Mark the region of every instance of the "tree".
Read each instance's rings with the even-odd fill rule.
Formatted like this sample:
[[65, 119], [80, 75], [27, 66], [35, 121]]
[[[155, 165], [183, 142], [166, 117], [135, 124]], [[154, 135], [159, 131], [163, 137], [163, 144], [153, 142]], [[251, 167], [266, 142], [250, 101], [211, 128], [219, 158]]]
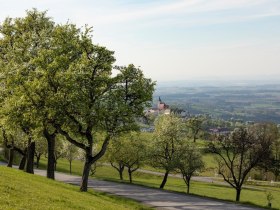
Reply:
[[54, 169], [57, 170], [56, 167], [57, 167], [57, 163], [59, 159], [64, 157], [65, 156], [64, 143], [63, 138], [60, 137], [62, 136], [58, 136], [58, 139], [57, 137], [54, 151], [54, 155], [55, 165]]
[[280, 174], [280, 140], [279, 138], [274, 142], [273, 146], [273, 150], [272, 155], [269, 162], [268, 162], [266, 166], [270, 172], [271, 171], [274, 175], [275, 179], [275, 181], [277, 181]]
[[17, 125], [29, 136], [29, 141], [27, 155], [27, 161], [28, 169], [32, 170], [33, 162], [32, 158], [34, 151], [34, 141], [31, 139], [33, 130], [40, 128], [48, 142], [48, 159], [47, 176], [54, 179], [54, 157], [53, 153], [55, 145], [56, 130], [49, 124], [49, 119], [52, 115], [46, 107], [46, 102], [52, 102], [53, 94], [46, 82], [42, 83], [43, 79], [49, 78], [51, 80], [51, 74], [54, 74], [56, 69], [70, 62], [66, 60], [55, 59], [62, 44], [57, 42], [59, 32], [58, 27], [54, 28], [54, 23], [50, 18], [46, 16], [46, 12], [39, 12], [35, 9], [27, 12], [26, 17], [20, 18], [6, 18], [1, 25], [0, 30], [1, 37], [0, 40], [0, 60], [1, 82], [1, 98], [3, 115], [9, 118], [8, 124], [13, 123]]
[[217, 155], [218, 164], [219, 168], [218, 169], [219, 173], [228, 184], [233, 187], [236, 191], [236, 201], [239, 201], [242, 188], [242, 186], [249, 172], [261, 162], [266, 160], [270, 157], [271, 153], [272, 145], [278, 135], [278, 131], [276, 126], [272, 124], [257, 124], [252, 126], [246, 127], [241, 127], [236, 129], [228, 136], [220, 136], [213, 142], [209, 143], [209, 151]]
[[129, 176], [129, 182], [132, 183], [132, 173], [138, 170], [140, 167], [144, 162], [146, 158], [146, 151], [147, 143], [146, 143], [144, 138], [138, 133], [131, 133], [126, 137], [126, 141], [127, 143], [125, 147], [126, 153], [125, 151], [126, 156], [123, 161], [124, 165], [127, 167]]
[[[110, 140], [124, 132], [138, 128], [136, 118], [142, 116], [144, 108], [147, 107], [150, 102], [152, 95], [154, 83], [149, 79], [145, 78], [141, 70], [136, 68], [132, 65], [117, 69], [121, 72], [114, 77], [111, 74], [113, 60], [112, 52], [102, 47], [92, 46], [88, 44], [90, 54], [83, 58], [86, 66], [77, 66], [79, 71], [84, 71], [80, 75], [74, 74], [74, 81], [70, 83], [72, 91], [66, 91], [65, 96], [66, 106], [61, 109], [65, 118], [61, 121], [57, 120], [55, 126], [59, 133], [65, 136], [67, 140], [85, 151], [85, 164], [82, 178], [81, 191], [86, 191], [89, 172], [91, 165], [103, 156]], [[102, 132], [99, 142], [103, 142], [99, 151], [93, 155], [94, 134], [98, 131]], [[68, 99], [71, 103], [67, 103]], [[80, 93], [81, 89], [84, 92]]]
[[150, 152], [150, 159], [152, 167], [160, 168], [165, 170], [165, 174], [161, 184], [159, 188], [164, 188], [167, 181], [168, 176], [171, 171], [175, 170], [176, 166], [176, 157], [179, 152], [183, 142], [184, 134], [184, 128], [183, 123], [181, 119], [175, 115], [171, 114], [172, 115], [163, 115], [158, 118], [155, 123], [154, 140], [151, 146]]
[[123, 173], [125, 166], [123, 162], [123, 161], [125, 157], [125, 151], [126, 150], [122, 149], [126, 147], [126, 145], [124, 145], [122, 141], [119, 140], [119, 137], [117, 140], [113, 141], [111, 145], [109, 145], [106, 159], [110, 162], [111, 166], [118, 171], [120, 180], [123, 180]]
[[36, 136], [36, 145], [35, 150], [36, 164], [36, 168], [39, 168], [40, 164], [40, 160], [42, 155], [46, 155], [47, 153], [47, 143], [45, 139], [41, 136]]
[[142, 137], [140, 133], [130, 132], [132, 133], [125, 134], [119, 137], [114, 141], [109, 150], [109, 160], [112, 166], [117, 170], [118, 170], [120, 177], [121, 181], [123, 179], [123, 175], [122, 174], [125, 166], [126, 168], [127, 166], [129, 176], [129, 180], [131, 184], [132, 182], [132, 174], [144, 163], [146, 156], [146, 148], [147, 146], [145, 141], [146, 139]]
[[19, 164], [19, 169], [21, 170], [25, 170], [26, 168], [27, 153], [28, 147], [28, 139], [24, 133], [19, 129], [14, 128], [11, 130], [12, 129], [7, 130], [2, 127], [1, 129], [2, 131], [3, 142], [6, 149], [7, 148], [9, 150], [8, 165], [8, 167], [12, 167], [14, 155], [14, 152], [16, 152], [22, 156], [21, 160]]
[[199, 132], [200, 131], [202, 130], [202, 126], [204, 121], [205, 121], [204, 117], [199, 116], [197, 117], [192, 117], [188, 119], [187, 118], [186, 125], [187, 127], [191, 129], [191, 133], [193, 140], [193, 142], [197, 142], [196, 141], [198, 137], [197, 136]]
[[179, 156], [178, 155], [177, 160], [176, 167], [178, 168], [182, 175], [183, 179], [187, 186], [187, 192], [189, 195], [191, 177], [198, 171], [204, 168], [204, 165], [201, 154], [194, 144], [186, 143], [181, 148], [181, 150]]
[[63, 157], [64, 157], [68, 160], [69, 164], [69, 173], [72, 174], [72, 161], [76, 159], [74, 158], [77, 158], [78, 152], [78, 148], [74, 145], [67, 141], [64, 141], [63, 144]]

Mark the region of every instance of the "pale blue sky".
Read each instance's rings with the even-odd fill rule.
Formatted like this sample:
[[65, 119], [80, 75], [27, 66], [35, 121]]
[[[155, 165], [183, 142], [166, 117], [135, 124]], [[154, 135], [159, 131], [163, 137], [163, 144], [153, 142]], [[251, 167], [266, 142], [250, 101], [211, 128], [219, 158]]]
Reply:
[[93, 41], [98, 44], [103, 45], [114, 51], [118, 65], [125, 65], [132, 63], [141, 67], [146, 75], [157, 81], [178, 80], [228, 78], [243, 78], [247, 79], [254, 78], [272, 78], [280, 75], [280, 0], [149, 0], [71, 0], [0, 0], [0, 23], [7, 16], [14, 17], [23, 16], [26, 9], [36, 8], [40, 10], [49, 10], [48, 14], [58, 23], [64, 23], [68, 20], [80, 26], [87, 24], [94, 27]]

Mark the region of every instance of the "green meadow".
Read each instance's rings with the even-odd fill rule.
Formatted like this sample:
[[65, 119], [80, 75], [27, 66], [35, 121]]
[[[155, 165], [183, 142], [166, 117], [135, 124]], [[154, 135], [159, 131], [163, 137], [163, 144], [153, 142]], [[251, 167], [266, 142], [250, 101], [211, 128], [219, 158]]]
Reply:
[[134, 201], [127, 199], [95, 192], [92, 189], [85, 193], [81, 193], [78, 186], [74, 186], [51, 180], [40, 176], [28, 174], [24, 172], [2, 166], [0, 166], [0, 209], [7, 209], [20, 210], [24, 209], [33, 210], [49, 209], [53, 210], [70, 209], [84, 210], [91, 209], [89, 210], [99, 209], [114, 210], [145, 209], [151, 209], [141, 205]]

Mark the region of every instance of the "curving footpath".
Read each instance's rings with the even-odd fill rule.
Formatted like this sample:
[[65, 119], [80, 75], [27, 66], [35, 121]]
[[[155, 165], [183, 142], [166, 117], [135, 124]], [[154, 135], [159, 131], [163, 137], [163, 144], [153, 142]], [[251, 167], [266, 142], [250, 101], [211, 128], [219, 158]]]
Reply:
[[[160, 210], [200, 210], [204, 209], [211, 210], [245, 210], [262, 209], [260, 208], [254, 207], [223, 201], [219, 201], [214, 199], [198, 197], [199, 196], [186, 195], [178, 193], [134, 185], [127, 184], [123, 183], [119, 183], [107, 181], [103, 181], [94, 179], [89, 179], [88, 187], [92, 188], [97, 191], [105, 192], [111, 194], [125, 197], [133, 199], [142, 203]], [[81, 180], [80, 176], [69, 175], [67, 174], [56, 172], [55, 176], [56, 180], [72, 184], [79, 185]], [[42, 170], [35, 170], [35, 174], [46, 176], [46, 171]]]

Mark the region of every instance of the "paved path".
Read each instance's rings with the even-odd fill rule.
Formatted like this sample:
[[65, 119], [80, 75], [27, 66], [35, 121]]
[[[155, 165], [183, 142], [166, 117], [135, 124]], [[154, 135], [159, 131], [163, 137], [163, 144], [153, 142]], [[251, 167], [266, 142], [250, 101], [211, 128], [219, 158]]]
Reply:
[[[159, 210], [200, 210], [204, 209], [211, 210], [246, 210], [261, 209], [233, 203], [207, 198], [203, 198], [196, 196], [188, 195], [156, 189], [122, 183], [119, 183], [107, 181], [103, 181], [94, 179], [90, 179], [88, 185], [89, 187], [94, 189], [94, 190], [108, 193], [133, 199], [147, 205], [154, 207]], [[57, 172], [55, 174], [56, 180], [72, 184], [79, 185], [81, 181], [81, 177]], [[42, 170], [34, 169], [35, 173], [42, 176], [46, 176], [46, 171]], [[0, 165], [5, 165], [7, 164], [0, 161]]]
[[[261, 209], [259, 208], [255, 208], [223, 201], [219, 201], [212, 199], [203, 198], [196, 196], [186, 195], [178, 193], [170, 192], [163, 190], [149, 188], [140, 186], [121, 183], [117, 183], [108, 181], [103, 181], [94, 179], [90, 179], [88, 186], [95, 189], [95, 190], [129, 198], [136, 200], [160, 210], [200, 210], [204, 209], [211, 210], [246, 210]], [[78, 185], [81, 181], [81, 177], [77, 176], [69, 175], [57, 172], [55, 175], [56, 180]], [[35, 173], [44, 176], [46, 175], [46, 171], [42, 170], [35, 170]]]

